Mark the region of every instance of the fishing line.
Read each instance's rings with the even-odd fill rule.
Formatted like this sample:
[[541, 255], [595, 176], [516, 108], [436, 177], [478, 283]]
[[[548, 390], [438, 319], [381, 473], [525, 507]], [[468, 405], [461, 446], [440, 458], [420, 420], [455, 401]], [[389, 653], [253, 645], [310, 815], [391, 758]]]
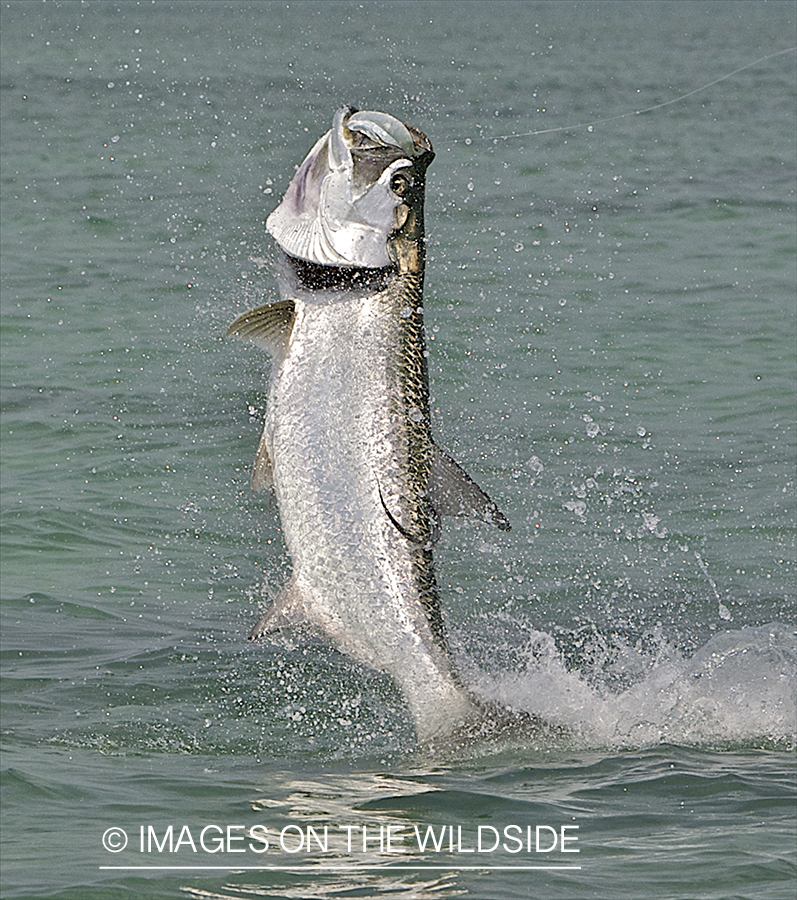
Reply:
[[[767, 55], [732, 71], [708, 83], [670, 100], [642, 109], [588, 122], [521, 133], [515, 133], [503, 135], [491, 135], [479, 134], [478, 137], [484, 139], [500, 140], [578, 130], [582, 128], [589, 128], [628, 117], [635, 116], [654, 111], [679, 102], [726, 80], [765, 61], [797, 50], [797, 45]], [[453, 139], [450, 143], [472, 143], [472, 138]]]

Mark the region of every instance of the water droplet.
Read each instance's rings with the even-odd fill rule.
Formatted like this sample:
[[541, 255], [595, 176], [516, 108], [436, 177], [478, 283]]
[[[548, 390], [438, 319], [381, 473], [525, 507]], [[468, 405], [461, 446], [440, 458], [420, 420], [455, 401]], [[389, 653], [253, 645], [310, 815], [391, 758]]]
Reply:
[[584, 517], [586, 513], [586, 503], [582, 500], [577, 500], [575, 501], [568, 501], [563, 504], [563, 507], [579, 517]]
[[544, 470], [544, 466], [541, 460], [535, 455], [530, 458], [526, 463], [526, 466], [534, 476], [541, 474]]

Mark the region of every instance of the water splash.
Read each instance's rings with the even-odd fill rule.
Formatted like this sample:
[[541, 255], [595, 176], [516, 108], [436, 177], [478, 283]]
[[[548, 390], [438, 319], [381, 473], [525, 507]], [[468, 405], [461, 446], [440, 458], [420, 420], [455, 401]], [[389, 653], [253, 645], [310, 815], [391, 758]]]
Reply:
[[732, 616], [728, 608], [723, 602], [720, 594], [715, 584], [708, 571], [708, 567], [699, 553], [695, 550], [694, 555], [702, 571], [710, 585], [718, 602], [718, 611], [720, 618], [727, 621], [732, 620]]
[[776, 623], [759, 627], [749, 627], [717, 634], [689, 658], [660, 637], [646, 651], [632, 646], [614, 646], [610, 661], [595, 655], [578, 670], [567, 663], [551, 635], [536, 631], [526, 651], [526, 670], [517, 674], [479, 678], [478, 691], [511, 706], [530, 710], [550, 721], [566, 726], [582, 746], [622, 749], [647, 747], [664, 743], [699, 747], [740, 746], [792, 749], [797, 743], [797, 652], [794, 629]]

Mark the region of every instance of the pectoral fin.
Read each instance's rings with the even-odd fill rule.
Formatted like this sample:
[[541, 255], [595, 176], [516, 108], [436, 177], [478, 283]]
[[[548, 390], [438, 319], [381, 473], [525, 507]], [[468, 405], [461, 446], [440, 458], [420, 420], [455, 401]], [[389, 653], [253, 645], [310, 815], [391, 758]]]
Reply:
[[301, 624], [304, 620], [304, 603], [294, 575], [282, 588], [268, 609], [249, 634], [248, 639], [255, 640], [262, 635], [274, 632], [286, 627]]
[[227, 330], [226, 334], [251, 340], [262, 349], [266, 350], [274, 357], [284, 356], [295, 318], [295, 303], [289, 299], [253, 309], [236, 318]]
[[[228, 327], [227, 334], [251, 340], [262, 349], [266, 350], [274, 357], [279, 359], [284, 355], [295, 318], [295, 304], [289, 300], [255, 308], [241, 315]], [[268, 453], [265, 430], [261, 437], [256, 453], [251, 482], [253, 492], [272, 487], [273, 482], [273, 467]]]
[[511, 527], [510, 523], [492, 500], [449, 455], [435, 445], [430, 481], [430, 497], [440, 515], [465, 516], [474, 517], [508, 531]]

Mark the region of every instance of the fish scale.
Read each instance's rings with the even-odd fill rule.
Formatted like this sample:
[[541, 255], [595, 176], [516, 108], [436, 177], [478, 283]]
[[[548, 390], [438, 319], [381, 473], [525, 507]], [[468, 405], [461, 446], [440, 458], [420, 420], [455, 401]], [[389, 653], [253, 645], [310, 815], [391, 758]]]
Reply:
[[360, 662], [391, 675], [408, 703], [420, 742], [444, 740], [495, 723], [532, 723], [473, 696], [462, 684], [448, 647], [432, 555], [443, 515], [471, 515], [508, 530], [508, 521], [484, 492], [432, 439], [423, 313], [425, 171], [434, 154], [424, 134], [383, 113], [343, 110], [336, 114], [332, 130], [315, 144], [267, 224], [282, 250], [278, 273], [282, 301], [244, 314], [230, 326], [229, 333], [250, 338], [273, 354], [265, 427], [256, 456], [253, 487], [273, 486], [293, 567], [292, 576], [253, 631], [252, 638], [293, 625], [311, 625]]

